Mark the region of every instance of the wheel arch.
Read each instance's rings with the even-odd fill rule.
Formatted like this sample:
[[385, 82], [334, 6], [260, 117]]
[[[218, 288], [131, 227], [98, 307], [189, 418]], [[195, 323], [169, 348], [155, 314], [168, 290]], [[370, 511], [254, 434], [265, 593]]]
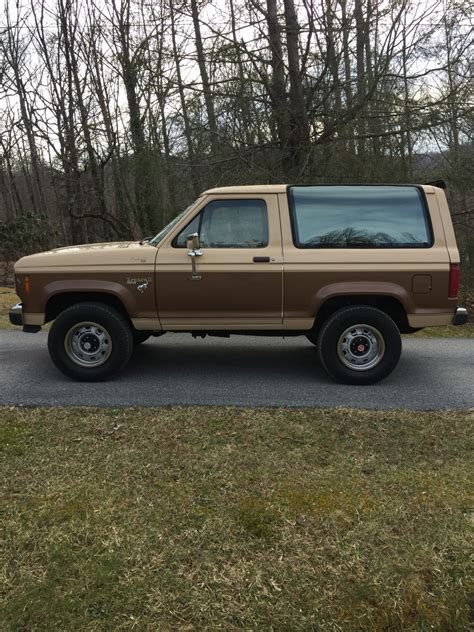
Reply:
[[358, 305], [376, 307], [389, 316], [396, 324], [401, 333], [411, 333], [416, 330], [410, 327], [408, 320], [406, 307], [400, 299], [392, 294], [374, 293], [347, 293], [328, 296], [320, 305], [317, 311], [314, 322], [312, 331], [318, 333], [325, 321], [334, 313], [341, 308], [354, 305]]
[[63, 311], [67, 308], [78, 303], [89, 302], [101, 303], [113, 308], [120, 312], [131, 323], [130, 317], [125, 304], [122, 299], [114, 293], [102, 290], [93, 291], [75, 290], [59, 291], [51, 295], [47, 301], [45, 308], [45, 322], [49, 322], [53, 320]]

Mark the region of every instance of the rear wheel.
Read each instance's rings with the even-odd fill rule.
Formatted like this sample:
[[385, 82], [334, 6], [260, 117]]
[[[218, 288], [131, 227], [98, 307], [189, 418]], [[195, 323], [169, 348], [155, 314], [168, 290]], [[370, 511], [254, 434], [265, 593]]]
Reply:
[[70, 378], [80, 381], [99, 381], [108, 379], [124, 367], [129, 359], [133, 349], [133, 336], [131, 327], [125, 317], [117, 310], [104, 304], [92, 303], [79, 303], [66, 309], [55, 319], [48, 336], [48, 347], [51, 358], [59, 370]]
[[401, 352], [401, 340], [400, 333], [396, 324], [389, 316], [380, 310], [369, 306], [352, 306], [343, 308], [334, 313], [324, 324], [319, 334], [317, 344], [320, 361], [327, 372], [336, 380], [350, 384], [369, 384], [377, 382], [385, 378], [393, 371], [399, 360]]

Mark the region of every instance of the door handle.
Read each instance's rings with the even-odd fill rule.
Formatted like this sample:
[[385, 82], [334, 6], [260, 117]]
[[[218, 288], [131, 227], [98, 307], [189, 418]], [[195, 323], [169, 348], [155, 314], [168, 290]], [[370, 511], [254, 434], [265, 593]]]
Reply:
[[253, 262], [258, 263], [269, 263], [270, 261], [270, 257], [268, 256], [254, 256], [253, 258]]

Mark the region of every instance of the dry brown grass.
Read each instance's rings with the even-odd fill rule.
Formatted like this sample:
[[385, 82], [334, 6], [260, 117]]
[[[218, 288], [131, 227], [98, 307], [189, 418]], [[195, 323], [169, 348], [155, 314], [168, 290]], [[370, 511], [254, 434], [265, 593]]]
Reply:
[[472, 542], [472, 431], [474, 412], [417, 413], [340, 410], [252, 410], [225, 408], [175, 408], [154, 410], [30, 409], [0, 408], [4, 479], [3, 630], [251, 630], [421, 630], [458, 631], [469, 629], [470, 549]]
[[474, 338], [474, 290], [469, 286], [463, 286], [459, 296], [458, 305], [462, 306], [467, 308], [469, 313], [469, 321], [466, 325], [454, 327], [455, 326], [437, 327], [426, 328], [415, 334], [412, 334], [416, 337], [439, 337]]
[[20, 330], [19, 328], [14, 326], [10, 324], [8, 314], [9, 308], [20, 300], [13, 289], [5, 287], [0, 287], [0, 329], [13, 329]]
[[445, 338], [474, 338], [474, 322], [469, 322], [462, 326], [448, 326], [428, 327], [414, 334], [409, 334], [408, 337], [425, 338], [434, 338], [438, 337]]

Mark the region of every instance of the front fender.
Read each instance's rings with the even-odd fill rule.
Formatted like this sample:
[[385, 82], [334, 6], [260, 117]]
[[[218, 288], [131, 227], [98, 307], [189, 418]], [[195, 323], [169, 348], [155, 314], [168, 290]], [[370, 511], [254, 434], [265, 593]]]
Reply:
[[69, 280], [65, 281], [54, 281], [46, 284], [43, 289], [44, 303], [45, 306], [50, 299], [56, 295], [67, 293], [78, 293], [82, 292], [87, 293], [104, 293], [112, 295], [118, 298], [130, 314], [137, 310], [137, 302], [129, 288], [117, 282], [100, 280], [95, 281], [85, 280]]
[[[82, 274], [75, 272], [56, 279], [48, 278], [49, 274], [40, 274], [30, 275], [30, 292], [22, 296], [24, 304], [24, 311], [35, 320], [34, 324], [43, 324], [48, 303], [55, 297], [66, 294], [85, 294], [85, 300], [93, 300], [94, 294], [111, 295], [120, 301], [130, 318], [157, 319], [156, 301], [154, 287], [154, 275], [150, 273], [141, 273], [135, 276], [121, 273], [114, 273], [115, 278], [120, 274], [120, 279], [114, 278], [107, 278], [107, 273], [103, 272], [103, 278], [88, 278]], [[146, 287], [138, 289], [145, 281]]]

